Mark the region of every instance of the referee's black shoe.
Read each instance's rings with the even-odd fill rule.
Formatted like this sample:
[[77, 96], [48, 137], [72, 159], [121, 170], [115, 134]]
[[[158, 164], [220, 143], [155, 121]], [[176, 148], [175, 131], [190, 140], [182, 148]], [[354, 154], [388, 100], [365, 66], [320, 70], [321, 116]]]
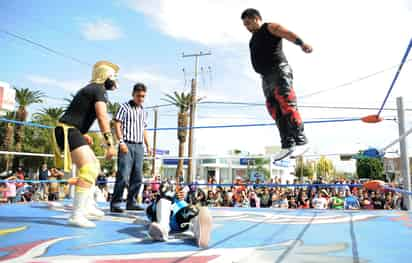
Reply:
[[126, 210], [137, 211], [141, 211], [145, 210], [144, 207], [138, 204], [127, 204], [126, 206]]
[[113, 206], [114, 207], [110, 207], [110, 211], [113, 213], [123, 213], [124, 212], [124, 208], [123, 210], [122, 208]]

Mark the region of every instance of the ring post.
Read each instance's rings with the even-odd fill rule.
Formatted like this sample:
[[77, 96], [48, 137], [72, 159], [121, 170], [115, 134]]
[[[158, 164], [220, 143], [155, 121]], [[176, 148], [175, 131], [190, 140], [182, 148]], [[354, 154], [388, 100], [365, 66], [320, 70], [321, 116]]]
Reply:
[[[402, 139], [402, 136], [399, 141], [400, 145], [400, 154], [401, 174], [406, 190], [410, 192], [411, 190], [411, 179], [409, 161], [408, 153], [407, 148], [407, 139], [405, 135]], [[398, 116], [399, 136], [405, 134], [405, 118], [404, 111], [403, 98], [398, 96], [397, 100]], [[411, 195], [404, 195], [404, 203], [408, 211], [411, 211]]]

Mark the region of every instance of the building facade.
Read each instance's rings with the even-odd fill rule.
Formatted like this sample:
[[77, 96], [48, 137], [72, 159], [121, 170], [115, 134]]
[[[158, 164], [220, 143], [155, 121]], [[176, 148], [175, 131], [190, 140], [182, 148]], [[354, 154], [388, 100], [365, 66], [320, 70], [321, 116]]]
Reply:
[[[264, 178], [264, 176], [255, 171], [254, 158], [243, 158], [239, 157], [223, 158], [218, 158], [211, 156], [202, 156], [194, 162], [196, 162], [197, 172], [193, 179], [198, 182], [206, 182], [211, 178], [222, 184], [227, 183], [231, 183], [235, 181], [235, 179], [241, 179], [244, 181], [256, 181], [256, 179], [269, 182], [272, 179], [279, 178], [283, 184], [287, 182], [285, 181], [293, 182], [294, 177], [293, 173], [294, 169], [294, 164], [288, 160], [284, 160], [279, 162], [274, 162], [272, 159], [263, 166], [269, 171], [269, 178]], [[168, 179], [173, 180], [176, 174], [178, 159], [164, 159], [163, 162], [161, 175], [163, 180]], [[187, 172], [187, 165], [188, 161], [187, 158], [184, 162], [184, 178], [186, 178]]]

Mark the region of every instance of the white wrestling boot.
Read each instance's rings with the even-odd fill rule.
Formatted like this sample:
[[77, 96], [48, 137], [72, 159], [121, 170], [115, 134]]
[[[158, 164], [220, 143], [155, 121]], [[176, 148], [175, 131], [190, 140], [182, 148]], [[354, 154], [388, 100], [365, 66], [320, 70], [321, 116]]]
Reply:
[[97, 226], [92, 222], [87, 219], [85, 215], [85, 206], [88, 200], [87, 200], [89, 195], [89, 191], [84, 191], [86, 192], [76, 192], [75, 195], [73, 203], [73, 212], [72, 216], [68, 219], [68, 223], [71, 225], [80, 227], [85, 228], [93, 228]]
[[161, 198], [157, 203], [156, 206], [156, 212], [157, 222], [152, 222], [149, 227], [149, 234], [152, 239], [158, 241], [167, 241], [170, 229], [170, 215], [172, 206], [172, 202], [166, 199]]
[[197, 246], [201, 248], [207, 248], [209, 244], [212, 228], [212, 217], [207, 207], [200, 207], [199, 210], [199, 214], [190, 221], [191, 225], [190, 226], [189, 231], [193, 232], [196, 242]]
[[290, 158], [295, 158], [295, 159], [300, 157], [307, 153], [310, 149], [310, 146], [307, 144], [299, 146], [298, 147], [297, 145], [294, 151], [290, 154]]
[[294, 153], [295, 149], [295, 147], [291, 147], [289, 148], [283, 148], [273, 156], [274, 160], [275, 161], [279, 161], [286, 158], [290, 156]]
[[85, 209], [87, 219], [101, 219], [105, 214], [104, 212], [97, 208], [97, 205], [94, 198], [95, 188], [95, 186], [92, 186], [88, 192], [89, 193]]
[[168, 239], [168, 230], [158, 223], [154, 222], [152, 222], [149, 227], [149, 232], [148, 232], [151, 238], [156, 241], [167, 241]]

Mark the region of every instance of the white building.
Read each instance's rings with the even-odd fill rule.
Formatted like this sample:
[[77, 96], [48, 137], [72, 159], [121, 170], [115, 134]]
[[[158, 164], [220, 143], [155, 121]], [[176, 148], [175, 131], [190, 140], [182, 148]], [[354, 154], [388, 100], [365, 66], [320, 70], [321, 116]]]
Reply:
[[[214, 177], [217, 183], [232, 183], [237, 178], [241, 178], [248, 181], [256, 175], [250, 165], [251, 165], [254, 159], [252, 158], [233, 157], [229, 158], [218, 158], [211, 156], [201, 156], [201, 158], [196, 160], [197, 173], [194, 179], [197, 181], [203, 181], [207, 182], [208, 178]], [[276, 163], [271, 159], [270, 163], [266, 167], [270, 172], [271, 179], [280, 178], [282, 183], [286, 183], [287, 179], [292, 184], [294, 177], [293, 173], [294, 169], [293, 161], [285, 160]], [[175, 177], [178, 159], [164, 159], [162, 169], [162, 180], [167, 178], [172, 179]], [[188, 160], [184, 160], [184, 178], [187, 173], [187, 164]], [[249, 170], [250, 174], [246, 174]]]

